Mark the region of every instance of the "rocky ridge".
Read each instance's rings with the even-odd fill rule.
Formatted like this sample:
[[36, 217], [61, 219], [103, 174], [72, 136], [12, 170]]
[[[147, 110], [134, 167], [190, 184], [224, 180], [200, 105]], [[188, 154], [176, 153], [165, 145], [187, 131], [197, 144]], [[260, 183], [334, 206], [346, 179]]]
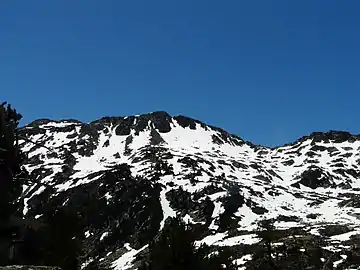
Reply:
[[107, 117], [88, 123], [72, 120], [57, 121], [45, 119], [37, 120], [22, 128], [20, 133], [35, 143], [21, 141], [20, 145], [29, 158], [25, 167], [38, 183], [23, 187], [29, 193], [25, 201], [25, 214], [40, 219], [54, 218], [57, 212], [66, 211], [77, 216], [75, 228], [68, 228], [87, 247], [83, 260], [83, 269], [95, 261], [119, 270], [137, 269], [137, 257], [146, 252], [149, 243], [162, 229], [168, 217], [178, 216], [198, 230], [197, 245], [204, 243], [216, 249], [231, 248], [234, 252], [233, 262], [240, 269], [252, 269], [253, 249], [260, 242], [257, 233], [259, 220], [273, 219], [278, 235], [277, 246], [283, 244], [290, 245], [295, 237], [301, 237], [304, 247], [317, 244], [321, 251], [321, 258], [328, 261], [329, 269], [351, 269], [355, 256], [352, 248], [358, 241], [360, 234], [360, 136], [340, 131], [316, 132], [284, 146], [271, 148], [255, 145], [221, 129], [184, 116], [172, 117], [165, 112], [155, 112], [149, 114], [125, 117]]

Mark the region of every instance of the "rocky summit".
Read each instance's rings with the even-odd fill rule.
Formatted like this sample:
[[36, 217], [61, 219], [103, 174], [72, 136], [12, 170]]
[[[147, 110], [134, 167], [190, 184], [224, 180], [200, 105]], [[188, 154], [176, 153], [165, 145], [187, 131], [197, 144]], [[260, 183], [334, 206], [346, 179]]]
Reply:
[[[62, 230], [71, 231], [71, 237], [78, 240], [83, 247], [82, 269], [90, 268], [93, 262], [118, 270], [137, 269], [147, 257], [150, 242], [157, 237], [171, 217], [177, 217], [196, 231], [195, 246], [207, 245], [212, 254], [225, 249], [230, 252], [231, 262], [235, 269], [255, 269], [257, 253], [262, 241], [260, 221], [271, 220], [273, 235], [271, 246], [278, 261], [284, 256], [290, 256], [292, 247], [298, 247], [296, 261], [318, 258], [325, 268], [288, 268], [293, 269], [359, 269], [360, 209], [360, 136], [340, 131], [316, 132], [283, 146], [272, 148], [255, 145], [229, 133], [224, 130], [184, 116], [171, 116], [165, 112], [155, 112], [143, 115], [123, 117], [107, 117], [88, 123], [72, 120], [57, 121], [46, 119], [37, 120], [21, 128], [21, 135], [20, 146], [28, 157], [25, 167], [35, 181], [23, 187], [26, 192], [24, 215], [40, 220], [52, 220], [61, 235]], [[60, 211], [72, 212], [75, 221], [61, 219]]]

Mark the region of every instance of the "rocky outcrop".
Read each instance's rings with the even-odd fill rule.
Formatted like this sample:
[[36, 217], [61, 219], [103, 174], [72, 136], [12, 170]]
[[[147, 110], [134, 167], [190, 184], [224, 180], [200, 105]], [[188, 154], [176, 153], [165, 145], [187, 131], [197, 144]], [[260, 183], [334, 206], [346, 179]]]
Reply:
[[[36, 121], [21, 129], [21, 136], [29, 139], [20, 141], [21, 147], [29, 157], [25, 167], [38, 184], [26, 187], [31, 191], [24, 202], [27, 216], [51, 225], [40, 230], [45, 239], [37, 245], [44, 245], [61, 258], [69, 248], [81, 248], [81, 263], [84, 270], [113, 266], [119, 270], [136, 268], [148, 250], [152, 240], [157, 238], [169, 218], [177, 217], [185, 222], [195, 236], [197, 245], [205, 244], [209, 246], [207, 255], [225, 250], [231, 254], [235, 266], [255, 269], [251, 258], [261, 259], [262, 242], [257, 238], [259, 231], [258, 225], [261, 220], [274, 219], [276, 247], [282, 255], [281, 245], [290, 245], [298, 250], [307, 249], [303, 257], [310, 261], [320, 256], [340, 265], [351, 265], [340, 256], [352, 253], [343, 246], [360, 232], [359, 206], [360, 148], [359, 135], [338, 131], [312, 133], [294, 142], [280, 147], [272, 148], [254, 145], [221, 129], [185, 116], [172, 117], [165, 112], [155, 112], [147, 114], [124, 117], [105, 117], [89, 123], [83, 123], [75, 120], [57, 121], [46, 119]], [[53, 231], [58, 232], [57, 245], [53, 245], [45, 240]], [[334, 247], [338, 252], [327, 251], [317, 255], [320, 247]], [[294, 235], [301, 235], [301, 241], [296, 243]]]

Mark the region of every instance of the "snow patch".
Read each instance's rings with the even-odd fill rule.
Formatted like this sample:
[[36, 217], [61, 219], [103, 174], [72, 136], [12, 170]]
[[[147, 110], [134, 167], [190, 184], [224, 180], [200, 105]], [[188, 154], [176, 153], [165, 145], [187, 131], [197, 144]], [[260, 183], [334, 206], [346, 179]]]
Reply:
[[132, 249], [129, 244], [125, 244], [124, 246], [128, 251], [115, 261], [112, 264], [112, 268], [113, 266], [114, 270], [125, 270], [129, 269], [133, 267], [133, 263], [132, 263], [136, 257], [136, 255], [142, 251], [147, 248], [148, 245], [146, 245], [140, 249], [138, 250]]

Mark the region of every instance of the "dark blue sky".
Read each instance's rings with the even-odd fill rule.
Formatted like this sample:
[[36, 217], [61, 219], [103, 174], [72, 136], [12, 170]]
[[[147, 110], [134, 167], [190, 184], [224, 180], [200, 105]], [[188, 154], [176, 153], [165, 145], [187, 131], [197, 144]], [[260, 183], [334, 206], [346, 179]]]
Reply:
[[129, 115], [161, 110], [193, 117], [225, 129], [255, 143], [269, 145], [283, 144], [314, 131], [325, 131], [331, 129], [347, 130], [353, 133], [360, 133], [359, 119], [360, 79], [360, 2], [355, 0], [341, 1], [334, 0], [298, 1], [279, 0], [275, 1], [152, 0], [117, 1], [72, 0], [50, 1], [3, 1], [0, 8], [0, 99], [10, 102], [24, 115], [24, 123], [40, 118], [73, 118], [86, 121], [109, 115]]

